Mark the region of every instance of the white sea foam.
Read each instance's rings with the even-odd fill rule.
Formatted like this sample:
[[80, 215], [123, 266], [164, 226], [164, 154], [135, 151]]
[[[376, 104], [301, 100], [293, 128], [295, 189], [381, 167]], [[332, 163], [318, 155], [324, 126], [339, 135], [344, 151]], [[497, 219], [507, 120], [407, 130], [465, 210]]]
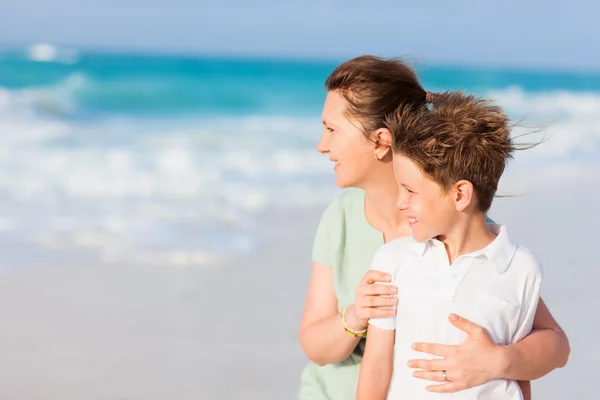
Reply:
[[523, 141], [535, 141], [543, 138], [547, 139], [544, 144], [528, 151], [527, 158], [539, 160], [543, 159], [548, 160], [581, 156], [586, 154], [597, 158], [600, 153], [600, 93], [578, 93], [563, 91], [548, 93], [528, 93], [517, 87], [489, 92], [488, 96], [496, 100], [515, 120], [523, 125], [515, 130], [515, 135], [534, 132], [531, 136], [522, 138]]
[[47, 43], [38, 43], [28, 47], [27, 52], [28, 58], [33, 61], [40, 62], [54, 62], [68, 64], [72, 64], [77, 62], [79, 58], [79, 54], [77, 50], [69, 48], [63, 48]]
[[[315, 149], [321, 130], [319, 115], [309, 118], [274, 116], [199, 118], [195, 120], [155, 121], [148, 119], [119, 119], [77, 123], [57, 116], [31, 112], [47, 94], [71, 93], [86, 82], [85, 76], [73, 76], [56, 87], [24, 91], [0, 91], [0, 232], [51, 249], [81, 248], [94, 252], [107, 262], [156, 259], [179, 265], [197, 265], [222, 253], [246, 251], [261, 241], [260, 228], [254, 220], [255, 214], [273, 207], [323, 206], [337, 191], [331, 164], [326, 156], [318, 154]], [[600, 94], [549, 93], [531, 94], [513, 88], [489, 94], [516, 117], [527, 114], [527, 123], [547, 125], [548, 141], [534, 149], [519, 153], [509, 169], [501, 187], [512, 193], [551, 180], [559, 174], [589, 173], [592, 180], [600, 176], [589, 172], [592, 165], [599, 172], [600, 135]]]

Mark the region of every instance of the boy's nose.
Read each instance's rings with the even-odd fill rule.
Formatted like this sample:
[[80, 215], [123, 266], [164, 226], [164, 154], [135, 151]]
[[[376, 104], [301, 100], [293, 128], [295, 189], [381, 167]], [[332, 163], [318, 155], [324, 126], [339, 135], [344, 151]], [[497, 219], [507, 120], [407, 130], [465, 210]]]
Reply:
[[403, 211], [408, 209], [408, 207], [406, 199], [405, 190], [404, 190], [401, 188], [397, 199], [396, 206], [399, 211]]
[[404, 211], [408, 209], [406, 202], [400, 201], [398, 201], [396, 206], [399, 211]]

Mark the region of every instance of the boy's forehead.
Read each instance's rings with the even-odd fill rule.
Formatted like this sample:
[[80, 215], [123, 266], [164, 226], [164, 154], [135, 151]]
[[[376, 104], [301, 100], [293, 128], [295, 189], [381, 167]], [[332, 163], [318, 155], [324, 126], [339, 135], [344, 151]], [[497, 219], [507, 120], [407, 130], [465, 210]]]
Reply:
[[401, 154], [395, 154], [393, 158], [393, 162], [395, 170], [399, 175], [406, 176], [418, 176], [422, 175], [420, 170], [416, 164], [409, 158]]

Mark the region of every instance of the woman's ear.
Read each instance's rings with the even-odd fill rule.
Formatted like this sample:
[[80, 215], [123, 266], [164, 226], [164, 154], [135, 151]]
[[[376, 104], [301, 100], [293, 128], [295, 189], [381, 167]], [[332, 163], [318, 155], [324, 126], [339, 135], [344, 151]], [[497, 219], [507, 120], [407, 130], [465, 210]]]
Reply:
[[372, 137], [375, 145], [374, 148], [374, 152], [376, 159], [383, 160], [387, 156], [392, 154], [391, 149], [392, 136], [390, 131], [386, 128], [380, 128], [374, 132]]
[[456, 209], [461, 212], [467, 209], [470, 205], [476, 201], [475, 196], [473, 185], [470, 181], [466, 180], [459, 180], [454, 184], [453, 189], [453, 198], [455, 205]]

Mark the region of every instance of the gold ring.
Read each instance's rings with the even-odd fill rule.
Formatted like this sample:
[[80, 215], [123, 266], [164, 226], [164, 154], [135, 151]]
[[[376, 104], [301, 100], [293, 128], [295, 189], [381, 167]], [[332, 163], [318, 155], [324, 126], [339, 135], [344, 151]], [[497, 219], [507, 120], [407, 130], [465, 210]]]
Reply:
[[446, 382], [450, 382], [448, 378], [445, 370], [442, 371], [443, 379]]

